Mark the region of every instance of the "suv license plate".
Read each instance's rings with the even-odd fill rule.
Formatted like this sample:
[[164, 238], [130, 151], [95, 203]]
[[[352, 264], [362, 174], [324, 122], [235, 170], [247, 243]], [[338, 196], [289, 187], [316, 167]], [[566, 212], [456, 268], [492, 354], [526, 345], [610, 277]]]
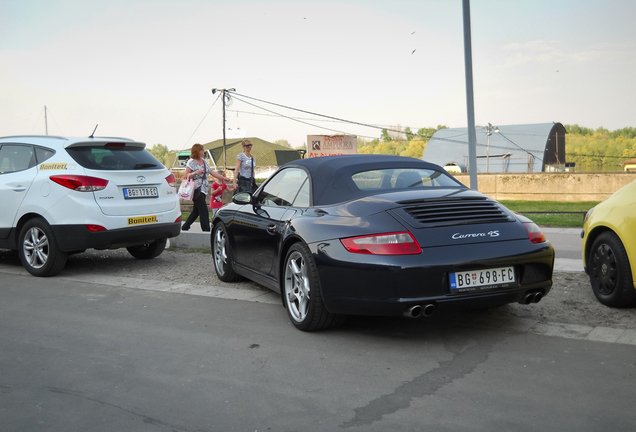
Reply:
[[134, 187], [132, 188], [123, 188], [124, 197], [125, 199], [142, 198], [158, 198], [158, 192], [156, 187]]
[[490, 289], [495, 288], [506, 288], [516, 286], [516, 279], [514, 267], [503, 267], [499, 268], [487, 269], [462, 272], [450, 273], [450, 293], [464, 293]]

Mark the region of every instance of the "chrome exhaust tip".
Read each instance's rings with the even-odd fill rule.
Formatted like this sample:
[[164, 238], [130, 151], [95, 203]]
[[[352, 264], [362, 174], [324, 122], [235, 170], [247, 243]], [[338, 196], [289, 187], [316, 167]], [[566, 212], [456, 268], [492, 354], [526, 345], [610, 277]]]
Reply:
[[544, 295], [542, 291], [536, 291], [534, 292], [529, 292], [525, 294], [524, 295], [524, 296], [517, 302], [521, 304], [528, 305], [532, 303], [536, 303], [540, 302]]
[[533, 301], [535, 294], [536, 293], [526, 293], [518, 303], [525, 305], [528, 305], [533, 302]]
[[407, 309], [403, 314], [405, 317], [410, 318], [417, 318], [421, 316], [422, 316], [423, 310], [422, 306], [420, 305], [416, 305]]
[[434, 315], [436, 311], [436, 306], [433, 304], [428, 304], [424, 306], [423, 311], [423, 316], [428, 317], [430, 317]]

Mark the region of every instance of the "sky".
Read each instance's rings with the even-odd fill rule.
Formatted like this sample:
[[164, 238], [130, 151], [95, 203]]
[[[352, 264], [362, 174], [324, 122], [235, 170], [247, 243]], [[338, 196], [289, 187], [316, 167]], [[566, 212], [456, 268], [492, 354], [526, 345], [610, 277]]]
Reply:
[[[286, 140], [295, 148], [307, 142], [307, 135], [347, 134], [379, 139], [382, 128], [466, 127], [468, 123], [462, 0], [359, 0], [320, 1], [170, 0], [0, 0], [0, 136], [35, 134], [90, 136], [97, 125], [96, 136], [121, 136], [178, 150], [223, 138], [223, 104], [214, 89], [236, 89], [226, 108], [227, 136], [257, 137], [269, 141]], [[557, 122], [612, 130], [636, 126], [636, 25], [636, 3], [632, 0], [472, 0], [470, 5], [475, 124], [492, 126]]]

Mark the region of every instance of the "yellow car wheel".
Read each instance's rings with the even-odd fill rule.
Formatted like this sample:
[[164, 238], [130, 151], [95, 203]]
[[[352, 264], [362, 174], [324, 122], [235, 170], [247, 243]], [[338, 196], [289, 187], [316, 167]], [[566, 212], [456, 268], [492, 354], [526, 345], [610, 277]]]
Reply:
[[594, 242], [590, 251], [588, 267], [588, 272], [594, 293], [599, 301], [603, 304], [611, 307], [622, 308], [636, 306], [636, 291], [634, 287], [630, 265], [626, 251], [622, 242], [614, 232], [606, 231], [599, 235]]

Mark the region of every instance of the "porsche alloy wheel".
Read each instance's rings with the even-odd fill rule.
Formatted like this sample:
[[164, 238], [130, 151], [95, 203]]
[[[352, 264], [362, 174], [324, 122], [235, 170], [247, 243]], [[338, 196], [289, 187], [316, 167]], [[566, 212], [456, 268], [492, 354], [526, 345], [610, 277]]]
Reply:
[[230, 245], [228, 239], [227, 232], [222, 222], [214, 226], [211, 242], [211, 245], [215, 269], [218, 277], [221, 281], [227, 282], [231, 282], [239, 279], [239, 276], [234, 272], [231, 261], [230, 254]]
[[630, 265], [626, 251], [620, 239], [614, 232], [606, 231], [599, 235], [594, 242], [590, 251], [588, 270], [593, 291], [599, 301], [605, 305], [618, 308], [636, 306], [636, 292], [634, 288]]
[[342, 322], [343, 316], [329, 313], [323, 303], [317, 269], [310, 252], [303, 243], [295, 243], [289, 250], [285, 259], [284, 276], [284, 298], [289, 317], [296, 328], [303, 331], [313, 331], [336, 326]]
[[26, 223], [20, 232], [19, 243], [19, 254], [22, 264], [31, 275], [44, 277], [52, 276], [60, 272], [65, 266], [68, 254], [59, 250], [58, 246], [51, 229], [47, 222], [41, 218], [34, 218]]

